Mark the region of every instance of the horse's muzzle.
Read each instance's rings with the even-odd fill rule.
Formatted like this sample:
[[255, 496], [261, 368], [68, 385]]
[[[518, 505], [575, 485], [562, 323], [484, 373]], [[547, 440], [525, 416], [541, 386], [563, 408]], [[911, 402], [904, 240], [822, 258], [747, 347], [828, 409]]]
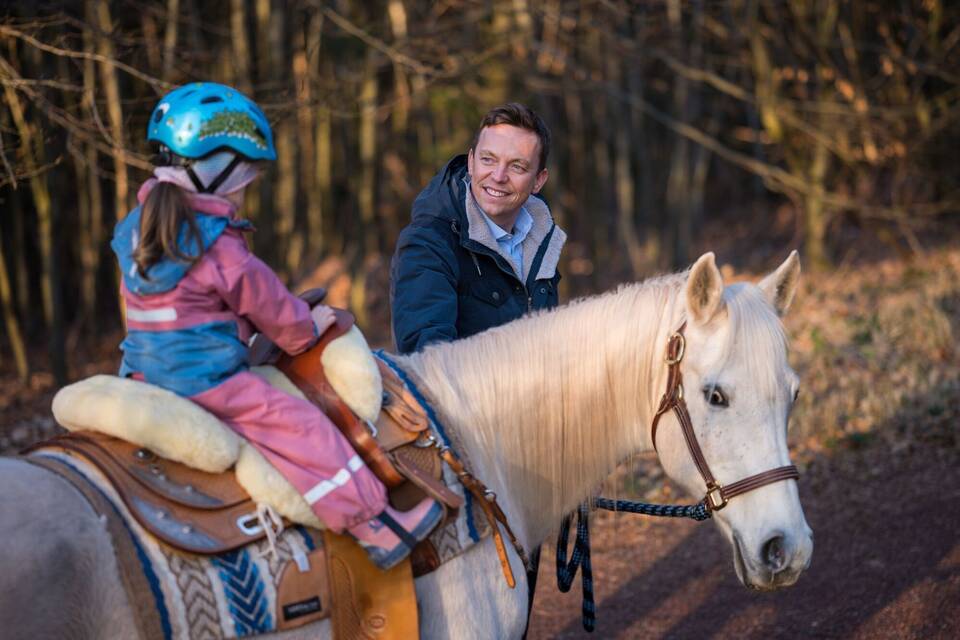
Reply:
[[771, 532], [757, 547], [752, 553], [745, 553], [744, 544], [738, 535], [734, 534], [734, 564], [738, 577], [744, 585], [751, 589], [767, 591], [789, 586], [795, 583], [801, 574], [809, 565], [812, 557], [813, 543], [812, 532], [808, 528], [800, 534], [790, 534], [779, 531]]

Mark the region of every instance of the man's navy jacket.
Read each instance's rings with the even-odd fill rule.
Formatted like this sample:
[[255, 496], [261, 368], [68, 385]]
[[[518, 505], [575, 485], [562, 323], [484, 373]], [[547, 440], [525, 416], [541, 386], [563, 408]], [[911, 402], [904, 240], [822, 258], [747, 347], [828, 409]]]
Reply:
[[412, 221], [400, 234], [391, 267], [391, 297], [393, 332], [399, 353], [414, 352], [433, 342], [463, 338], [518, 318], [528, 311], [555, 307], [558, 302], [557, 284], [560, 278], [557, 264], [566, 235], [554, 222], [544, 201], [532, 195], [525, 204], [535, 222], [523, 245], [525, 281], [521, 281], [509, 260], [502, 254], [469, 190], [466, 155], [460, 155], [449, 161], [418, 196], [413, 204]]

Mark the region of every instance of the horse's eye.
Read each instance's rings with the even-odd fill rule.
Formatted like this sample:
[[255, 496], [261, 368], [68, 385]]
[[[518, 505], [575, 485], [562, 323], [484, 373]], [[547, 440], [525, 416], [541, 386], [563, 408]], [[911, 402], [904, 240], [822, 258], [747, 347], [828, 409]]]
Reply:
[[714, 386], [710, 386], [703, 389], [704, 397], [710, 405], [720, 407], [728, 407], [729, 402], [726, 396], [720, 387]]
[[800, 391], [799, 386], [795, 391], [793, 398], [793, 401], [795, 404], [798, 399]]

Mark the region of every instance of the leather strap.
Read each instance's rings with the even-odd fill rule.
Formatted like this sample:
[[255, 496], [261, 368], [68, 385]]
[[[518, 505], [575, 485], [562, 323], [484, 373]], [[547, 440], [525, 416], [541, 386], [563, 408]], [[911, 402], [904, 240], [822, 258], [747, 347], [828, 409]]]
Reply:
[[779, 481], [799, 478], [799, 472], [796, 466], [788, 465], [775, 468], [745, 478], [725, 486], [719, 484], [714, 477], [699, 445], [685, 401], [680, 366], [685, 352], [684, 323], [668, 340], [665, 359], [668, 365], [667, 386], [653, 420], [651, 430], [652, 443], [656, 451], [656, 436], [660, 418], [666, 412], [672, 410], [676, 416], [689, 451], [706, 485], [707, 491], [702, 501], [711, 512], [722, 509], [731, 498], [754, 489]]
[[469, 473], [461, 462], [452, 452], [449, 448], [441, 448], [440, 453], [441, 457], [457, 475], [462, 485], [473, 495], [480, 506], [490, 525], [498, 556], [505, 579], [510, 589], [515, 588], [516, 583], [503, 540], [498, 524], [502, 525], [510, 540], [525, 566], [529, 564], [527, 556], [508, 523], [505, 515], [496, 501], [496, 495], [481, 482]]

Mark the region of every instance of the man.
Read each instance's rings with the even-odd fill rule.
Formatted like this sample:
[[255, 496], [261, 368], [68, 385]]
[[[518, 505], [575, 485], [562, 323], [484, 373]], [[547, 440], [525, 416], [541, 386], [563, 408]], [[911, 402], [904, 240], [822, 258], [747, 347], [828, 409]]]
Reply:
[[539, 116], [523, 104], [511, 103], [492, 109], [482, 120], [468, 154], [453, 157], [423, 190], [413, 204], [412, 221], [399, 235], [391, 270], [391, 295], [394, 338], [400, 354], [417, 351], [431, 343], [466, 337], [517, 318], [529, 311], [557, 306], [557, 286], [560, 276], [556, 266], [567, 235], [555, 224], [546, 203], [536, 196], [549, 178], [546, 166], [551, 134]]

